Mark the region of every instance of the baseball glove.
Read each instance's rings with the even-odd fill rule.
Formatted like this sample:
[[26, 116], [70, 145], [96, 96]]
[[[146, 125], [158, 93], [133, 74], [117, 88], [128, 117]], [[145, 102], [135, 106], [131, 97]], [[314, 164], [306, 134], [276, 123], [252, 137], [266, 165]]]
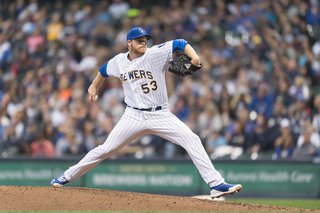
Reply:
[[191, 63], [191, 58], [184, 54], [183, 54], [179, 56], [172, 61], [170, 63], [169, 68], [168, 70], [173, 73], [179, 76], [184, 77], [184, 76], [192, 74], [198, 70], [201, 69], [202, 65], [199, 67], [196, 66]]

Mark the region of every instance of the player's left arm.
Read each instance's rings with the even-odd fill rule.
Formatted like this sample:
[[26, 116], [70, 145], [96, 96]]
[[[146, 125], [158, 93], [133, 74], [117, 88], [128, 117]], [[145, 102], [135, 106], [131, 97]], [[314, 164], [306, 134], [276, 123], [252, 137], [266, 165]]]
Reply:
[[200, 58], [196, 52], [190, 44], [187, 44], [185, 50], [185, 54], [191, 58], [191, 63], [196, 66], [199, 67], [201, 67], [201, 63]]
[[173, 41], [173, 52], [179, 50], [183, 52], [189, 57], [191, 58], [191, 62], [194, 66], [201, 67], [201, 63], [200, 58], [194, 49], [186, 40], [182, 39], [176, 39], [174, 40]]

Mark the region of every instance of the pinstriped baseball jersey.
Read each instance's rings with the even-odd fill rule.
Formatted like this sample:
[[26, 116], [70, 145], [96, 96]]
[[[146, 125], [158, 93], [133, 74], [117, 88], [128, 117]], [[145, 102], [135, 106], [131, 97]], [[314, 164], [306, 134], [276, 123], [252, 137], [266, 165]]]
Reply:
[[106, 70], [107, 75], [116, 77], [120, 79], [123, 86], [125, 97], [125, 102], [127, 105], [139, 108], [147, 108], [155, 106], [160, 106], [167, 105], [168, 103], [167, 93], [165, 81], [165, 71], [168, 67], [168, 61], [172, 59], [172, 41], [170, 41], [165, 43], [148, 48], [144, 55], [131, 61], [128, 58], [128, 52], [119, 54], [109, 61]]

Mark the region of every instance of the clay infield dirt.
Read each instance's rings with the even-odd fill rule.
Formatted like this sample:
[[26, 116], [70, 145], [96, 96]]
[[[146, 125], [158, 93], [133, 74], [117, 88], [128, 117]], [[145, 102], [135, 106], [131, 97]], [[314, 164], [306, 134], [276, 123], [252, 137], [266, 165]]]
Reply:
[[311, 210], [295, 208], [272, 206], [252, 204], [243, 204], [235, 202], [202, 200], [189, 197], [169, 196], [128, 192], [86, 188], [76, 188], [68, 187], [62, 188], [42, 187], [20, 186], [0, 186], [0, 210], [26, 210], [30, 211], [41, 210], [93, 210], [125, 211], [134, 212], [192, 212], [316, 212]]

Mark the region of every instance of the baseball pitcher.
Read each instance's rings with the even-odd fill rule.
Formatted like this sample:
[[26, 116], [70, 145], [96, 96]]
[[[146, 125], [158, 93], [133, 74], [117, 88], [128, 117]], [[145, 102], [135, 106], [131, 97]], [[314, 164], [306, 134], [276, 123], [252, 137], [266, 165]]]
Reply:
[[[99, 71], [88, 90], [90, 101], [97, 101], [98, 97], [99, 89], [106, 77], [113, 76], [119, 78], [122, 83], [125, 96], [124, 100], [127, 106], [123, 115], [103, 144], [93, 149], [80, 161], [75, 165], [66, 170], [62, 176], [51, 181], [51, 185], [55, 187], [61, 187], [67, 183], [75, 180], [89, 171], [101, 162], [106, 159], [119, 149], [146, 134], [153, 134], [161, 137], [184, 148], [187, 152], [204, 180], [211, 189], [210, 193], [212, 198], [216, 198], [228, 194], [232, 194], [241, 190], [242, 186], [239, 184], [234, 185], [226, 183], [221, 175], [213, 166], [198, 136], [191, 131], [188, 126], [181, 121], [173, 114], [169, 111], [167, 93], [165, 79], [165, 71], [168, 70], [180, 76], [190, 75], [201, 68], [200, 58], [190, 44], [185, 39], [178, 39], [174, 40], [147, 48], [147, 40], [153, 38], [145, 30], [139, 27], [134, 27], [127, 32], [127, 42], [128, 52], [118, 54], [99, 68]], [[179, 50], [185, 53], [172, 61], [172, 53]]]

